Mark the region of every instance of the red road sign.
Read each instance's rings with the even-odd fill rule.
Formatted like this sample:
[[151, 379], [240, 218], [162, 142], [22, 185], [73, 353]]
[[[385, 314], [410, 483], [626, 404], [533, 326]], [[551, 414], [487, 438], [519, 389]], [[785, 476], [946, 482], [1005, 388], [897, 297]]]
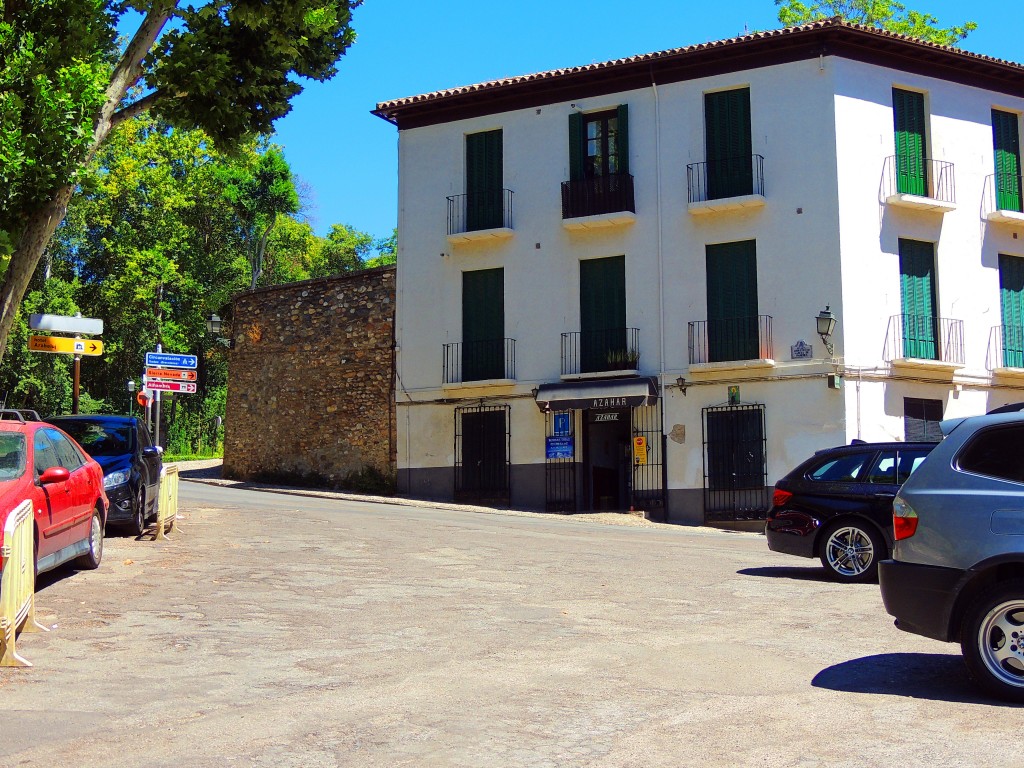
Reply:
[[185, 393], [196, 393], [197, 389], [196, 383], [188, 382], [183, 382], [151, 380], [147, 379], [146, 388], [150, 390], [178, 392]]
[[197, 372], [194, 370], [155, 368], [147, 368], [145, 372], [148, 381], [156, 380], [179, 381], [197, 381]]

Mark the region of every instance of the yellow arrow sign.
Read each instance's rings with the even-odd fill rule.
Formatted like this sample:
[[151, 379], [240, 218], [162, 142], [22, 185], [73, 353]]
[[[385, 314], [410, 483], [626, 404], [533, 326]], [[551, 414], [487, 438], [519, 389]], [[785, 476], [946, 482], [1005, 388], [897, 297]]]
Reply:
[[71, 337], [40, 336], [34, 335], [29, 337], [29, 351], [63, 354], [73, 354], [89, 356], [100, 356], [103, 352], [103, 343], [98, 340], [69, 338]]

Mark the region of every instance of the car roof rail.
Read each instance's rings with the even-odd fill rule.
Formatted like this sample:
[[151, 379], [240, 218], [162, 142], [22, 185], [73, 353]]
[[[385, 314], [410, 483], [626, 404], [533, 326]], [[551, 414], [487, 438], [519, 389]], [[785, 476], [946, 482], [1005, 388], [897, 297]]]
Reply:
[[38, 413], [38, 412], [32, 409], [17, 409], [20, 414], [27, 420], [34, 421], [42, 421], [42, 419]]
[[0, 409], [0, 420], [16, 420], [23, 424], [27, 422], [26, 418], [20, 410], [14, 409]]

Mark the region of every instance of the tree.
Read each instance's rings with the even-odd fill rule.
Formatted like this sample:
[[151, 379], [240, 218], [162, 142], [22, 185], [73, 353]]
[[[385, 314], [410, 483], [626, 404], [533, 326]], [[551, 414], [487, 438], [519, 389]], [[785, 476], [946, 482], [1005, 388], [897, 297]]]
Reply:
[[382, 238], [375, 241], [374, 246], [379, 255], [366, 261], [366, 267], [374, 267], [388, 265], [393, 265], [397, 263], [397, 229], [396, 227], [388, 238]]
[[[256, 134], [269, 134], [274, 121], [289, 111], [291, 99], [303, 90], [297, 78], [324, 81], [336, 73], [336, 63], [354, 41], [350, 13], [362, 0], [209, 0], [179, 6], [179, 0], [21, 0], [3, 4], [0, 16], [0, 152], [0, 248], [12, 251], [0, 288], [0, 360], [19, 305], [53, 232], [64, 218], [80, 172], [108, 140], [114, 126], [147, 111], [182, 129], [200, 128], [218, 145], [230, 147]], [[114, 44], [117, 28], [137, 16], [141, 18], [127, 44], [120, 49]]]
[[359, 231], [348, 225], [335, 224], [321, 245], [319, 253], [315, 255], [310, 277], [322, 277], [342, 274], [364, 268], [364, 260], [374, 246], [372, 235]]
[[909, 10], [902, 4], [893, 0], [819, 0], [805, 3], [798, 0], [774, 0], [779, 7], [778, 20], [786, 26], [795, 26], [813, 21], [837, 16], [854, 23], [882, 28], [895, 33], [911, 36], [941, 45], [954, 46], [977, 28], [976, 22], [966, 21], [962, 25], [945, 28], [938, 27], [938, 19], [930, 14]]

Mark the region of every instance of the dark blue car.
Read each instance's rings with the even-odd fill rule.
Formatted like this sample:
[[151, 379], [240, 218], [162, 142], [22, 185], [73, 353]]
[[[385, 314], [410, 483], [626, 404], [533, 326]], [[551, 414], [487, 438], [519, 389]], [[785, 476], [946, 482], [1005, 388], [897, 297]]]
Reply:
[[156, 514], [162, 464], [161, 449], [155, 446], [144, 423], [135, 417], [98, 415], [56, 416], [46, 420], [73, 437], [86, 452], [100, 464], [104, 475], [104, 487], [110, 503], [107, 521], [110, 525], [127, 527], [133, 534], [140, 535], [145, 530], [146, 520]]

